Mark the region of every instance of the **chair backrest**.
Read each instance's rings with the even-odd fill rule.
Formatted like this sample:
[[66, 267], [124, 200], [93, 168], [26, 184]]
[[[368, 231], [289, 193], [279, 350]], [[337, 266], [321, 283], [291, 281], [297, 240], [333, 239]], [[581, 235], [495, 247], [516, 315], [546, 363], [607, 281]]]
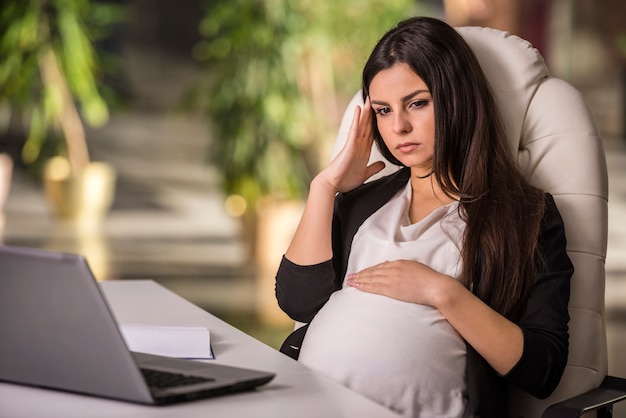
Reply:
[[[579, 92], [565, 81], [550, 76], [542, 57], [528, 42], [504, 32], [487, 28], [465, 27], [457, 29], [474, 51], [490, 83], [503, 118], [511, 150], [517, 155], [518, 164], [531, 183], [553, 195], [564, 221], [568, 243], [567, 250], [576, 270], [571, 282], [570, 315], [570, 352], [567, 366], [559, 387], [547, 400], [539, 400], [515, 388], [511, 388], [510, 412], [512, 417], [540, 417], [547, 406], [599, 386], [606, 375], [608, 369], [604, 310], [605, 262], [608, 226], [608, 183], [604, 147], [591, 114]], [[340, 150], [345, 141], [355, 106], [363, 104], [360, 91], [354, 97], [345, 112], [333, 151], [333, 156]], [[384, 160], [374, 145], [370, 161]], [[386, 169], [376, 177], [396, 171], [396, 167], [388, 163]]]

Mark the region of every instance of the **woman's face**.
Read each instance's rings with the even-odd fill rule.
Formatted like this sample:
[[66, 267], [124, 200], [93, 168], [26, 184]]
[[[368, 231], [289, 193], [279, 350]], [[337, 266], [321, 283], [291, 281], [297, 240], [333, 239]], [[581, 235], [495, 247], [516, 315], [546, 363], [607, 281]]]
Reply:
[[400, 63], [378, 73], [372, 80], [369, 87], [371, 105], [376, 115], [378, 129], [386, 145], [392, 154], [404, 165], [411, 168], [414, 174], [421, 176], [429, 174], [432, 170], [432, 164], [434, 152], [435, 125], [434, 108], [431, 93], [422, 79], [405, 63]]

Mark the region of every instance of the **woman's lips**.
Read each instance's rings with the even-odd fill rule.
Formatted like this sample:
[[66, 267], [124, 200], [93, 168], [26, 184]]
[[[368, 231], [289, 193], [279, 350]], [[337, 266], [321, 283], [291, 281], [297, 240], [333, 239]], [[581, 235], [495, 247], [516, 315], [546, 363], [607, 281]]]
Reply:
[[397, 150], [403, 153], [407, 153], [411, 152], [416, 149], [419, 145], [420, 144], [414, 143], [401, 143], [403, 144], [399, 144], [396, 148]]

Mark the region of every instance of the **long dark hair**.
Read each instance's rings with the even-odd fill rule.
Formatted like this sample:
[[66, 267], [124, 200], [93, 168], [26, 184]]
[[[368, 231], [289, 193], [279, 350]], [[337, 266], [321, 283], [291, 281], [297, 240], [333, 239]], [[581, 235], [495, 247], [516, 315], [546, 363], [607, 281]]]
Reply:
[[[435, 140], [433, 164], [433, 176], [445, 193], [460, 198], [459, 212], [467, 224], [463, 239], [462, 256], [463, 266], [460, 281], [498, 312], [512, 319], [518, 315], [542, 258], [537, 249], [542, 217], [545, 209], [544, 193], [529, 184], [519, 171], [506, 140], [498, 110], [487, 80], [473, 52], [457, 31], [444, 22], [434, 18], [417, 17], [403, 21], [384, 35], [374, 49], [363, 70], [363, 95], [367, 97], [371, 81], [379, 72], [399, 63], [407, 64], [427, 85], [432, 96], [435, 116]], [[390, 162], [401, 165], [386, 147], [379, 131], [375, 129], [377, 146]]]

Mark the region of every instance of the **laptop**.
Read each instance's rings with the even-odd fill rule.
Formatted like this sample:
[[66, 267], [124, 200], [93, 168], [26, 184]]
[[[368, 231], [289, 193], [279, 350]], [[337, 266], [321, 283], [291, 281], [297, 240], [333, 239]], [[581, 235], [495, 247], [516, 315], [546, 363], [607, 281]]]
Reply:
[[80, 255], [0, 245], [0, 381], [65, 391], [143, 404], [162, 405], [249, 390], [265, 384], [274, 378], [274, 373], [132, 352], [127, 347], [112, 313], [84, 258]]

